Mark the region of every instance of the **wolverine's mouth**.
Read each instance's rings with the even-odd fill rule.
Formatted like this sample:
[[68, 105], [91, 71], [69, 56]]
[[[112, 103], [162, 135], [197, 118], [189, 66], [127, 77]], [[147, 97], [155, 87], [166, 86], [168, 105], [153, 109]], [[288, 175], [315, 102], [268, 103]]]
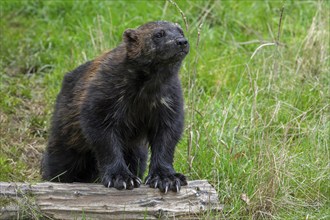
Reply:
[[184, 51], [180, 51], [179, 53], [178, 51], [178, 55], [183, 55], [188, 54]]
[[178, 52], [178, 55], [184, 55], [188, 54], [189, 50], [186, 48], [182, 48], [184, 49], [180, 49], [182, 50]]

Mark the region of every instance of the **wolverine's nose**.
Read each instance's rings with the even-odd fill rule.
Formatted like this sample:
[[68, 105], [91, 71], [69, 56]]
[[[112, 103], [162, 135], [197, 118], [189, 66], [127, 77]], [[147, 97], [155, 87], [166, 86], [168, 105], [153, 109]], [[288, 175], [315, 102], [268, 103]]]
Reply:
[[176, 39], [176, 44], [181, 47], [184, 48], [188, 45], [188, 41], [186, 39], [182, 37], [183, 38], [180, 38]]

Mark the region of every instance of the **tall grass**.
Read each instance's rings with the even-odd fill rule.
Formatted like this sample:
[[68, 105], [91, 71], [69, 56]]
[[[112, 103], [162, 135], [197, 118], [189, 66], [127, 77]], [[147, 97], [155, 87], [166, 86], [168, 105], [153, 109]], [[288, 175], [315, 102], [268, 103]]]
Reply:
[[[188, 80], [187, 111], [188, 115], [187, 128], [187, 152], [182, 153], [182, 158], [186, 157], [189, 173], [194, 178], [208, 177], [218, 188], [222, 202], [231, 204], [228, 216], [248, 216], [252, 218], [278, 218], [303, 217], [307, 218], [314, 215], [323, 218], [329, 217], [329, 188], [327, 183], [329, 179], [329, 152], [328, 147], [329, 133], [329, 43], [329, 19], [329, 14], [322, 6], [322, 2], [317, 2], [316, 10], [305, 38], [297, 45], [288, 45], [284, 42], [280, 42], [281, 26], [283, 17], [284, 7], [278, 8], [278, 27], [277, 34], [270, 30], [270, 42], [260, 42], [248, 60], [243, 58], [234, 70], [241, 75], [237, 80], [237, 84], [228, 94], [224, 95], [218, 90], [211, 96], [206, 95], [203, 87], [197, 85], [196, 76], [198, 58], [203, 55], [199, 54], [198, 46], [200, 38], [200, 31], [198, 29], [195, 59], [188, 61], [187, 75]], [[315, 96], [309, 97], [313, 91], [321, 91], [325, 90]], [[295, 59], [290, 58], [296, 49]], [[312, 165], [313, 161], [318, 161], [318, 165]], [[179, 8], [182, 17], [186, 17]], [[276, 46], [270, 49], [264, 46]], [[204, 22], [200, 19], [196, 24]], [[252, 42], [245, 42], [239, 44], [248, 44]], [[306, 208], [312, 211], [306, 213]], [[305, 82], [307, 77], [310, 82]], [[201, 53], [207, 53], [207, 49]]]
[[305, 219], [329, 219], [329, 161], [330, 119], [329, 18], [330, 4], [326, 1], [265, 2], [257, 1], [209, 1], [65, 1], [1, 2], [1, 85], [0, 118], [1, 122], [0, 181], [38, 181], [39, 158], [45, 144], [54, 101], [64, 74], [80, 64], [117, 45], [121, 40], [121, 34], [127, 28], [133, 28], [148, 21], [162, 19], [180, 23], [184, 28], [191, 45], [191, 50], [182, 67], [181, 74], [186, 103], [186, 130], [176, 152], [175, 166], [177, 170], [188, 175], [190, 179], [208, 179], [218, 191], [220, 201], [225, 205], [224, 211], [216, 217], [230, 219], [244, 218]]

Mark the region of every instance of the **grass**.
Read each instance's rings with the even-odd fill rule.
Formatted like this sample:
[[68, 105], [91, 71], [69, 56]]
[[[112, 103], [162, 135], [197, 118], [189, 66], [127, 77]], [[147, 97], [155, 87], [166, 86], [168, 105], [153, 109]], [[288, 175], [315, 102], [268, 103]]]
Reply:
[[[184, 62], [181, 75], [186, 101], [186, 130], [176, 152], [175, 166], [177, 170], [186, 174], [191, 179], [207, 179], [214, 185], [225, 208], [219, 217], [227, 219], [247, 219], [262, 218], [285, 219], [330, 219], [329, 163], [330, 110], [329, 16], [330, 4], [326, 1], [176, 1], [177, 7], [170, 1], [5, 1], [0, 2], [1, 9], [0, 116], [0, 181], [40, 181], [39, 170], [39, 161], [47, 139], [49, 124], [55, 100], [64, 74], [86, 61], [94, 58], [103, 51], [115, 47], [120, 42], [123, 31], [149, 21], [162, 19], [180, 23], [186, 30], [191, 46], [191, 52]], [[282, 5], [284, 9], [280, 33], [278, 27]], [[279, 43], [274, 45], [256, 49], [264, 43]], [[181, 16], [186, 17], [186, 24]]]

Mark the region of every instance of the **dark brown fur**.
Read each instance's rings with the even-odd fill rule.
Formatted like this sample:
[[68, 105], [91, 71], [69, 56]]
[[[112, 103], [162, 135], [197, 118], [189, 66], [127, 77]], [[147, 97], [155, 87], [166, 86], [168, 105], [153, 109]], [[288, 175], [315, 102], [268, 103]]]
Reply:
[[83, 182], [93, 182], [98, 178], [105, 186], [120, 189], [132, 189], [139, 186], [147, 163], [148, 146], [151, 146], [151, 160], [146, 183], [165, 192], [169, 189], [177, 192], [186, 182], [184, 175], [175, 172], [172, 166], [175, 146], [179, 140], [183, 129], [183, 101], [178, 72], [182, 61], [189, 50], [189, 45], [180, 27], [168, 22], [150, 22], [136, 29], [127, 29], [123, 36], [124, 41], [118, 47], [79, 67], [65, 76], [61, 91], [57, 98], [48, 145], [42, 161], [42, 175], [45, 180], [68, 182], [78, 181]]

